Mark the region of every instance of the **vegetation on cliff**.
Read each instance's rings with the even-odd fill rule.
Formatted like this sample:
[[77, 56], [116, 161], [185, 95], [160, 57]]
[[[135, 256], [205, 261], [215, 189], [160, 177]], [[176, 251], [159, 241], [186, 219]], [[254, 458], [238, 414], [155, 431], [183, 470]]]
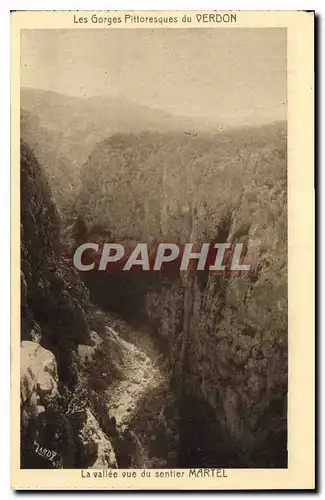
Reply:
[[[286, 172], [286, 127], [282, 122], [254, 129], [236, 130], [215, 135], [160, 134], [152, 133], [113, 135], [97, 146], [82, 169], [80, 194], [75, 206], [90, 229], [86, 238], [95, 238], [109, 234], [112, 241], [226, 242], [243, 244], [251, 270], [245, 274], [218, 276], [177, 272], [172, 278], [164, 276], [127, 278], [121, 275], [107, 279], [98, 273], [84, 277], [95, 297], [100, 297], [102, 306], [115, 307], [124, 314], [130, 313], [150, 322], [154, 332], [167, 342], [174, 377], [185, 405], [194, 397], [207, 405], [209, 416], [199, 424], [208, 428], [207, 434], [226, 437], [224, 447], [234, 449], [230, 458], [211, 451], [209, 462], [229, 465], [277, 467], [286, 465], [287, 328], [287, 243]], [[193, 449], [183, 456], [187, 464], [196, 459], [198, 444], [194, 442]], [[190, 414], [185, 408], [183, 430]]]
[[[33, 93], [25, 96], [26, 113], [22, 121], [23, 137], [29, 137], [33, 150], [23, 142], [21, 156], [22, 340], [39, 344], [54, 355], [58, 370], [57, 395], [44, 403], [41, 395], [35, 411], [31, 400], [36, 389], [32, 383], [23, 398], [27, 414], [22, 426], [25, 467], [34, 466], [31, 438], [41, 435], [44, 442], [65, 443], [59, 466], [87, 466], [106, 463], [112, 466], [173, 466], [282, 467], [286, 465], [287, 331], [287, 243], [286, 124], [281, 122], [260, 127], [209, 133], [186, 131], [182, 125], [171, 127], [166, 117], [161, 117], [159, 127], [143, 125], [158, 123], [146, 114], [142, 125], [131, 124], [126, 134], [108, 127], [108, 121], [99, 134], [88, 135], [95, 123], [85, 120], [84, 140], [79, 126], [70, 127], [76, 135], [71, 139], [62, 130], [67, 111], [61, 99], [39, 120], [31, 109], [39, 110], [45, 100]], [[248, 273], [217, 275], [176, 271], [172, 274], [132, 273], [86, 273], [80, 277], [71, 265], [71, 255], [76, 245], [89, 240], [118, 242], [131, 245], [136, 242], [215, 243], [242, 243], [251, 269]], [[134, 389], [132, 357], [143, 356], [131, 346], [137, 341], [122, 340], [109, 332], [112, 324], [98, 308], [118, 311], [139, 334], [144, 321], [170, 362], [163, 375], [149, 362], [148, 388], [144, 379], [146, 356], [140, 364], [141, 380], [139, 391]], [[132, 406], [122, 392], [123, 385], [142, 399]], [[60, 212], [71, 225], [63, 227]], [[171, 373], [171, 386], [166, 381], [166, 372]], [[118, 406], [110, 408], [109, 395]], [[128, 432], [124, 434], [123, 422], [126, 417]], [[153, 422], [156, 414], [160, 415], [160, 423]], [[122, 119], [119, 130], [126, 129]], [[76, 119], [81, 116], [75, 105]], [[35, 156], [45, 165], [43, 170]]]
[[[101, 329], [96, 310], [89, 302], [89, 294], [79, 277], [61, 253], [60, 236], [60, 218], [45, 174], [28, 145], [22, 142], [21, 147], [21, 318], [22, 322], [21, 379], [21, 425], [22, 467], [33, 468], [90, 466], [98, 461], [100, 454], [102, 467], [116, 466], [116, 460], [107, 436], [96, 421], [93, 413], [98, 417], [106, 413], [107, 409], [100, 397], [114, 375], [114, 359], [111, 346], [105, 344], [92, 328]], [[53, 462], [38, 454], [36, 447], [53, 451], [57, 457]], [[90, 367], [83, 363], [83, 349], [91, 352], [93, 362]], [[115, 437], [116, 431], [112, 423], [109, 434]], [[92, 380], [101, 380], [101, 387], [95, 386]], [[106, 378], [101, 374], [105, 365]]]

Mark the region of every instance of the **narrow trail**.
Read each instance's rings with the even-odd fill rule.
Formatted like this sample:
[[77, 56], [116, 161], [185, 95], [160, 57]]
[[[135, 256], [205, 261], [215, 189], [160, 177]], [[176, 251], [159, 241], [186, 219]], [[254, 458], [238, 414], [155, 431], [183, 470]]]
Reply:
[[113, 382], [106, 392], [110, 418], [114, 416], [118, 430], [129, 440], [132, 466], [137, 467], [155, 467], [176, 466], [177, 454], [178, 432], [177, 409], [174, 396], [170, 387], [170, 375], [167, 363], [159, 347], [146, 327], [141, 325], [134, 326], [120, 319], [110, 317], [110, 326], [106, 326], [105, 332], [109, 337], [110, 344], [114, 346], [119, 353], [119, 360], [121, 367], [121, 377]]
[[[147, 393], [159, 387], [168, 380], [168, 375], [162, 363], [162, 356], [158, 351], [148, 333], [142, 331], [128, 332], [130, 337], [131, 332], [132, 342], [124, 339], [116, 328], [106, 327], [111, 339], [119, 344], [123, 359], [123, 370], [124, 380], [118, 380], [107, 390], [107, 395], [109, 400], [110, 416], [115, 417], [117, 426], [123, 431], [127, 428], [134, 416], [139, 403]], [[125, 329], [125, 325], [123, 325], [123, 330]]]

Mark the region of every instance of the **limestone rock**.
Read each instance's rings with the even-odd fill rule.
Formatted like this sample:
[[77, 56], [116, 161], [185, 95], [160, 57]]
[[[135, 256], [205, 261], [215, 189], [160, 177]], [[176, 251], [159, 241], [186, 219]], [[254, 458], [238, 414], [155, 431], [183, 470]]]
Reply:
[[83, 460], [88, 467], [92, 468], [117, 468], [117, 464], [114, 450], [109, 440], [100, 427], [99, 423], [89, 409], [87, 409], [87, 416], [85, 424], [79, 434], [79, 438], [82, 446]]
[[35, 342], [27, 341], [23, 341], [21, 345], [21, 403], [24, 404], [29, 400], [33, 406], [39, 402], [46, 407], [48, 402], [54, 399], [58, 394], [57, 385], [58, 379], [57, 366], [54, 354], [45, 349]]
[[87, 366], [89, 366], [93, 364], [96, 354], [96, 348], [91, 346], [81, 344], [77, 346], [77, 351], [78, 357], [82, 365]]
[[93, 343], [94, 347], [98, 347], [102, 344], [102, 340], [101, 338], [96, 331], [91, 331], [89, 335], [91, 340]]

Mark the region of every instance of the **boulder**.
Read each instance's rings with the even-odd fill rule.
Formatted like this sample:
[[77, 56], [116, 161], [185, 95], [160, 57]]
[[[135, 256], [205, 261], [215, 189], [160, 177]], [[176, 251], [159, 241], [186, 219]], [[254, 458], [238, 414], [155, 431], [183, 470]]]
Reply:
[[39, 403], [46, 407], [50, 401], [57, 397], [58, 393], [57, 385], [58, 379], [57, 366], [54, 354], [40, 346], [37, 342], [23, 341], [21, 345], [21, 369], [20, 373], [21, 379], [21, 403], [25, 404], [28, 400], [32, 403]]
[[98, 422], [90, 410], [88, 408], [86, 412], [87, 416], [86, 421], [82, 429], [79, 434], [79, 437], [83, 455], [82, 460], [87, 467], [92, 468], [117, 468], [117, 463], [113, 447], [109, 440], [101, 428]]

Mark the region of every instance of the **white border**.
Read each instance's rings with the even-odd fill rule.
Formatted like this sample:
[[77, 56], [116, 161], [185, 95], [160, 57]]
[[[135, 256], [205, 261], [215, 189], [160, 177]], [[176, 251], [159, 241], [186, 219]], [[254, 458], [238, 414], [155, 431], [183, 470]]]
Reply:
[[[151, 2], [143, 0], [134, 3], [130, 0], [108, 1], [98, 0], [94, 1], [82, 0], [18, 0], [14, 1], [2, 0], [0, 7], [0, 36], [2, 51], [0, 62], [1, 68], [1, 90], [0, 94], [1, 104], [1, 146], [2, 159], [1, 166], [0, 199], [3, 206], [0, 212], [0, 225], [4, 241], [0, 249], [0, 260], [2, 264], [1, 277], [1, 324], [3, 335], [1, 347], [2, 357], [0, 365], [0, 379], [2, 383], [1, 399], [3, 411], [1, 413], [1, 438], [2, 443], [0, 457], [1, 472], [0, 477], [0, 483], [1, 499], [13, 495], [9, 490], [9, 394], [10, 364], [9, 360], [10, 344], [10, 271], [8, 264], [10, 260], [10, 242], [9, 238], [10, 226], [10, 126], [10, 54], [9, 50], [10, 42], [10, 33], [9, 10], [78, 10], [147, 10], [151, 9], [164, 10], [178, 9], [183, 10], [207, 10], [211, 9], [226, 10], [236, 9], [251, 10], [296, 10], [315, 9], [321, 16], [325, 17], [325, 4], [322, 0], [314, 1], [313, 5], [305, 1], [273, 0], [266, 0], [262, 3], [256, 0], [248, 2], [237, 0], [221, 0], [217, 2], [208, 0], [192, 1], [171, 0]], [[320, 143], [319, 174], [318, 180], [322, 182], [318, 193], [324, 199], [325, 193], [324, 176], [320, 171], [325, 167], [323, 150]], [[324, 343], [322, 339], [322, 321], [319, 325], [319, 334], [318, 345], [324, 358]], [[319, 60], [323, 62], [324, 44], [324, 32], [321, 32]], [[324, 251], [325, 230], [320, 237], [321, 248], [319, 252], [320, 258]], [[320, 227], [324, 222], [324, 201], [320, 205]], [[324, 102], [322, 98], [318, 103], [320, 107], [320, 122], [324, 116]], [[319, 298], [320, 311], [324, 310], [323, 296]], [[318, 81], [320, 93], [323, 89], [321, 74]], [[321, 284], [324, 284], [324, 266], [321, 270]], [[324, 370], [319, 362], [320, 373], [323, 381]], [[324, 436], [320, 447], [323, 451]], [[321, 415], [324, 415], [322, 400]], [[317, 69], [322, 73], [324, 68]], [[59, 494], [65, 496], [65, 492]], [[42, 497], [44, 493], [37, 496]]]

